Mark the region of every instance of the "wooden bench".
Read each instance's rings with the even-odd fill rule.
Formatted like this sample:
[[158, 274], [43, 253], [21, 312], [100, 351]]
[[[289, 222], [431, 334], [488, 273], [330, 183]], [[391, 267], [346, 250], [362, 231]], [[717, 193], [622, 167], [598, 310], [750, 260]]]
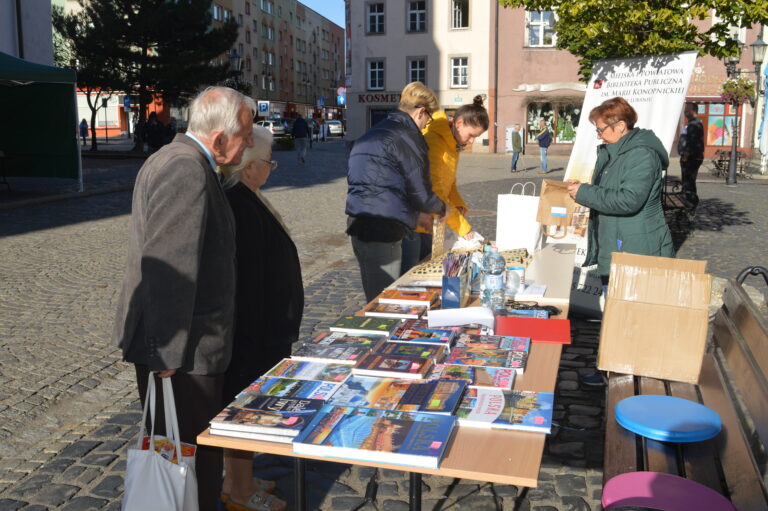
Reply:
[[[730, 280], [724, 294], [724, 305], [717, 313], [713, 326], [713, 349], [705, 355], [698, 385], [614, 373], [609, 376], [606, 405], [606, 424], [604, 462], [604, 484], [616, 475], [637, 471], [650, 471], [674, 474], [698, 482], [726, 496], [738, 510], [768, 510], [768, 496], [764, 482], [766, 471], [766, 452], [763, 447], [768, 445], [768, 323], [737, 281]], [[616, 404], [623, 399], [640, 394], [671, 395], [701, 403], [720, 413], [724, 428], [718, 436], [708, 441], [686, 444], [665, 443], [640, 437], [623, 428], [616, 422], [614, 414]]]
[[664, 184], [662, 196], [662, 206], [665, 213], [672, 213], [674, 222], [680, 227], [682, 226], [681, 220], [685, 219], [690, 223], [694, 218], [697, 205], [686, 199], [682, 191], [682, 182], [677, 179], [673, 179], [667, 176], [664, 180]]

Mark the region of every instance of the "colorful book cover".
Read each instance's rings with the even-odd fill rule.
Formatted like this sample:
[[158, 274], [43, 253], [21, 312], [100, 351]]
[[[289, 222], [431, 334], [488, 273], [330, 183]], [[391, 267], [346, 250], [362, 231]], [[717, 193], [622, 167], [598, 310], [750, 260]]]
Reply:
[[311, 340], [308, 344], [313, 344], [321, 346], [336, 347], [340, 347], [359, 346], [366, 347], [372, 350], [374, 349], [386, 340], [379, 335], [354, 335], [341, 332], [322, 332]]
[[396, 378], [423, 379], [429, 371], [434, 363], [433, 358], [425, 357], [382, 354], [380, 353], [371, 353], [362, 358], [352, 370], [352, 374], [357, 375], [361, 375], [376, 376], [386, 378]]
[[316, 455], [430, 468], [437, 468], [449, 445], [455, 425], [455, 417], [430, 414], [401, 412], [344, 406], [326, 405], [315, 417], [303, 432], [293, 440], [293, 451], [298, 454]]
[[496, 335], [510, 335], [528, 337], [534, 342], [564, 344], [571, 344], [570, 321], [566, 319], [540, 319], [529, 317], [497, 317]]
[[388, 303], [376, 303], [369, 309], [364, 311], [365, 316], [405, 319], [417, 319], [421, 317], [427, 309], [427, 306], [415, 305], [408, 305]]
[[433, 413], [452, 413], [459, 402], [466, 387], [466, 382], [457, 380], [416, 381], [403, 379], [381, 378], [365, 376], [352, 376], [341, 386], [327, 403], [342, 406], [358, 406], [381, 409], [408, 411], [429, 411]]
[[380, 294], [378, 299], [379, 303], [386, 303], [397, 304], [430, 306], [437, 301], [439, 294], [437, 291], [427, 290], [429, 291], [417, 291], [397, 289], [386, 289]]
[[298, 347], [295, 352], [291, 355], [291, 359], [298, 360], [325, 362], [332, 362], [353, 365], [372, 350], [362, 346], [342, 346], [338, 347], [317, 345], [318, 344], [307, 343]]
[[456, 365], [436, 364], [429, 376], [428, 380], [441, 379], [450, 379], [467, 381], [469, 388], [487, 387], [508, 390], [513, 386], [516, 373], [515, 369], [505, 368], [479, 367]]
[[312, 362], [288, 359], [284, 359], [263, 376], [272, 377], [285, 378], [303, 380], [312, 380], [336, 382], [341, 382], [348, 377], [351, 371], [351, 366], [347, 364], [318, 362]]
[[296, 436], [307, 424], [312, 417], [326, 403], [322, 400], [254, 395], [247, 392], [242, 392], [226, 408], [210, 421], [211, 429], [220, 429], [287, 436]]
[[401, 323], [401, 320], [393, 318], [385, 318], [358, 316], [351, 315], [341, 317], [331, 325], [330, 330], [336, 332], [343, 332], [357, 334], [364, 334], [388, 336], [393, 330], [397, 326]]
[[446, 354], [446, 347], [441, 345], [414, 343], [401, 343], [385, 342], [376, 349], [375, 353], [390, 355], [408, 356], [425, 358], [430, 357], [434, 358], [438, 361], [442, 360]]
[[308, 380], [301, 380], [282, 378], [261, 377], [255, 381], [243, 391], [247, 393], [281, 397], [292, 397], [306, 399], [313, 399], [328, 400], [340, 386], [340, 383]]
[[456, 340], [455, 347], [470, 347], [475, 348], [498, 349], [517, 351], [529, 351], [530, 345], [530, 338], [521, 337], [492, 335], [477, 335], [464, 333], [460, 333]]
[[436, 364], [430, 374], [428, 378], [430, 381], [439, 379], [456, 380], [464, 381], [471, 385], [475, 379], [475, 368], [471, 366]]
[[548, 310], [530, 309], [507, 309], [507, 317], [523, 317], [543, 319], [548, 319], [550, 314]]
[[455, 347], [447, 357], [445, 361], [446, 364], [465, 365], [491, 367], [513, 368], [521, 372], [527, 359], [527, 352], [515, 352], [508, 350], [489, 348], [463, 347]]
[[389, 339], [390, 342], [410, 342], [436, 344], [444, 344], [450, 346], [457, 332], [456, 330], [448, 328], [429, 328], [426, 320], [407, 320], [395, 330], [393, 332]]
[[551, 431], [554, 394], [529, 391], [485, 389], [469, 389], [456, 412], [460, 426], [496, 428], [547, 433]]

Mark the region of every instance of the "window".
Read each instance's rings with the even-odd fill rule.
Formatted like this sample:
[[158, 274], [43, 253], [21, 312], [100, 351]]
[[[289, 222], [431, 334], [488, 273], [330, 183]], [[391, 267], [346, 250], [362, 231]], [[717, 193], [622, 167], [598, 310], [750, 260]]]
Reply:
[[452, 0], [452, 8], [451, 12], [452, 16], [452, 20], [451, 29], [460, 29], [469, 28], [469, 0]]
[[224, 9], [223, 12], [224, 15], [223, 18], [225, 22], [230, 20], [232, 16], [232, 11], [228, 9]]
[[368, 90], [384, 90], [384, 60], [373, 60], [368, 62]]
[[251, 32], [248, 30], [246, 30], [245, 33], [245, 42], [249, 44], [251, 43]]
[[238, 14], [237, 20], [238, 26], [243, 26], [243, 18], [242, 14]]
[[275, 83], [274, 79], [270, 78], [269, 81], [269, 89], [270, 91], [274, 91], [275, 89]]
[[250, 15], [250, 1], [246, 0], [245, 5], [245, 13], [246, 15]]
[[451, 88], [464, 88], [468, 87], [468, 57], [464, 56], [465, 57], [453, 57], [450, 59], [451, 65], [450, 64], [451, 74]]
[[267, 32], [267, 38], [270, 40], [274, 40], [274, 30], [272, 27], [268, 27]]
[[419, 81], [426, 84], [426, 57], [413, 57], [408, 59], [408, 67], [407, 72], [408, 82], [412, 82]]
[[223, 18], [223, 9], [221, 6], [214, 4], [213, 7], [213, 19], [216, 21], [221, 21]]
[[262, 83], [261, 88], [266, 90], [268, 87], [268, 79], [266, 75], [262, 75]]
[[250, 72], [252, 69], [252, 63], [250, 58], [246, 58], [246, 72]]
[[367, 26], [367, 34], [384, 34], [384, 3], [371, 3], [367, 5], [367, 17], [368, 21]]
[[556, 43], [556, 37], [554, 28], [555, 20], [555, 16], [553, 11], [532, 11], [527, 13], [528, 20], [527, 25], [528, 35], [527, 39], [529, 47], [554, 47]]
[[252, 27], [254, 32], [258, 32], [258, 25], [257, 20], [252, 20], [252, 23], [253, 27]]
[[579, 123], [581, 112], [581, 105], [573, 103], [532, 103], [528, 105], [526, 129], [528, 143], [536, 143], [536, 134], [540, 131], [539, 124], [541, 120], [545, 121], [550, 131], [553, 132], [553, 143], [573, 144], [575, 140], [575, 133]]
[[267, 13], [272, 14], [274, 9], [274, 5], [273, 1], [269, 0], [261, 0], [261, 10], [267, 12]]
[[407, 32], [422, 32], [426, 31], [426, 0], [421, 0], [419, 1], [412, 1], [408, 2]]
[[242, 56], [244, 53], [244, 48], [242, 43], [238, 43], [238, 52], [237, 50], [238, 55]]
[[252, 51], [253, 56], [254, 60], [257, 59], [258, 55], [258, 49], [254, 47]]

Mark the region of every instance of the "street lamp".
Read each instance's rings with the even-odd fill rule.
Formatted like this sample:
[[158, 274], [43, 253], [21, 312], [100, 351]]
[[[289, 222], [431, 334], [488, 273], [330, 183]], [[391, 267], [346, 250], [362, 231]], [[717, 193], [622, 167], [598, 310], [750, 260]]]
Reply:
[[[737, 152], [738, 132], [739, 103], [734, 99], [730, 103], [736, 110], [736, 114], [733, 119], [731, 136], [732, 140], [732, 144], [729, 161], [728, 174], [726, 180], [726, 185], [736, 185]], [[723, 58], [729, 79], [730, 78], [736, 78], [739, 73], [737, 67], [740, 59], [742, 48], [742, 43], [737, 42], [737, 54]]]
[[755, 67], [757, 90], [758, 97], [761, 92], [762, 83], [760, 71], [765, 58], [766, 52], [768, 48], [768, 44], [764, 42], [759, 34], [756, 41], [750, 45], [752, 52], [752, 60]]

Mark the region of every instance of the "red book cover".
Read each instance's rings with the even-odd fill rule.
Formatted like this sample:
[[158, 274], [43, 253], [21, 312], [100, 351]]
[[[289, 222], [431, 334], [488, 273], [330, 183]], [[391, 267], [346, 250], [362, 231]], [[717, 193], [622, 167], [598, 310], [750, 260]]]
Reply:
[[495, 335], [510, 336], [529, 337], [531, 342], [571, 344], [570, 321], [566, 319], [548, 319], [516, 317], [496, 317], [496, 324]]

